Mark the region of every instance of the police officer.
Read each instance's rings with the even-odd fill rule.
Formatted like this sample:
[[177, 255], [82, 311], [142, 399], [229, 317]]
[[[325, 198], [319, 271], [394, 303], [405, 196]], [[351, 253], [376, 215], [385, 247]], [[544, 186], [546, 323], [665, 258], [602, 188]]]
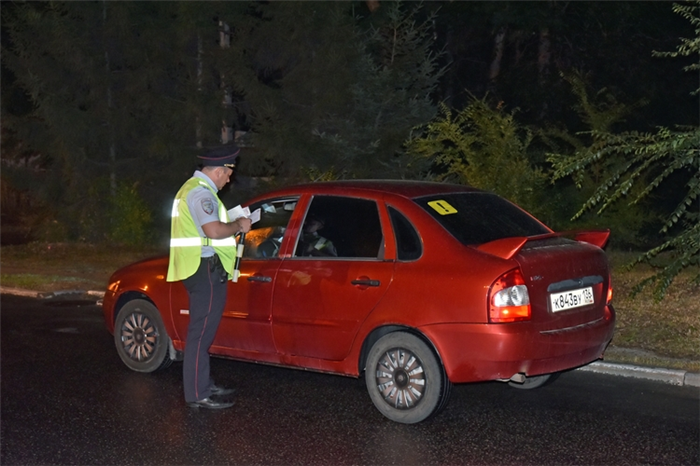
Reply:
[[213, 341], [222, 316], [227, 296], [227, 281], [231, 278], [234, 259], [236, 255], [236, 244], [233, 235], [250, 231], [251, 221], [243, 217], [230, 222], [227, 210], [216, 194], [228, 183], [235, 167], [240, 149], [232, 145], [228, 145], [199, 156], [202, 166], [179, 190], [174, 201], [172, 214], [170, 256], [167, 281], [183, 281], [189, 295], [189, 323], [184, 354], [183, 369], [184, 394], [187, 405], [194, 408], [220, 409], [231, 407], [233, 403], [221, 401], [211, 397], [231, 394], [234, 390], [216, 386], [210, 376], [209, 349]]

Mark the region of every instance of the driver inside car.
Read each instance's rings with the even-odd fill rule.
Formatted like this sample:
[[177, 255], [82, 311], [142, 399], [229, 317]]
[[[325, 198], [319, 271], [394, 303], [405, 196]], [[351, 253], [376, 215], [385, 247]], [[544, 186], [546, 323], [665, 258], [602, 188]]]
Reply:
[[303, 235], [300, 241], [297, 254], [301, 256], [322, 256], [337, 257], [337, 252], [335, 247], [332, 242], [318, 233], [326, 224], [321, 218], [314, 215], [309, 215], [304, 224], [303, 231]]

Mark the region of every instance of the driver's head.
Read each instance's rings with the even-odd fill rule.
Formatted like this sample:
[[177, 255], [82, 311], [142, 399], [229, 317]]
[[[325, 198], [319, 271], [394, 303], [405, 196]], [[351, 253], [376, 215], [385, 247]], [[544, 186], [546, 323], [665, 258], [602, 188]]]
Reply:
[[306, 220], [304, 226], [304, 231], [308, 233], [312, 233], [317, 231], [323, 228], [324, 224], [323, 220], [318, 217], [314, 215], [309, 215]]

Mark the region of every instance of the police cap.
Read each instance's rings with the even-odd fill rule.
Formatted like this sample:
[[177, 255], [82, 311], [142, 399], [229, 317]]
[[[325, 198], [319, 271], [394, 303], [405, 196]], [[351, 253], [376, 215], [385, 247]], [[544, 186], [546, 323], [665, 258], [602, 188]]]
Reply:
[[208, 151], [198, 157], [202, 165], [215, 167], [222, 166], [234, 169], [237, 163], [240, 148], [233, 144], [230, 144], [225, 146], [220, 147]]

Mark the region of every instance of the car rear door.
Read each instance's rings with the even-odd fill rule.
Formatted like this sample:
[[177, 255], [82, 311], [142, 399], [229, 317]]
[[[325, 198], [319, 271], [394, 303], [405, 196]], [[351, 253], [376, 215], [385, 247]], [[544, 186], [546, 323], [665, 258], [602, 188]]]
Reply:
[[[392, 281], [394, 262], [384, 258], [385, 234], [379, 212], [379, 204], [376, 200], [341, 196], [315, 196], [311, 201], [292, 255], [285, 259], [277, 274], [273, 301], [272, 322], [274, 342], [283, 359], [285, 355], [334, 360], [342, 360], [347, 356], [361, 324], [383, 296]], [[312, 219], [320, 219], [324, 226], [316, 233], [324, 240], [304, 242], [304, 230]], [[320, 246], [330, 242], [337, 255]]]

